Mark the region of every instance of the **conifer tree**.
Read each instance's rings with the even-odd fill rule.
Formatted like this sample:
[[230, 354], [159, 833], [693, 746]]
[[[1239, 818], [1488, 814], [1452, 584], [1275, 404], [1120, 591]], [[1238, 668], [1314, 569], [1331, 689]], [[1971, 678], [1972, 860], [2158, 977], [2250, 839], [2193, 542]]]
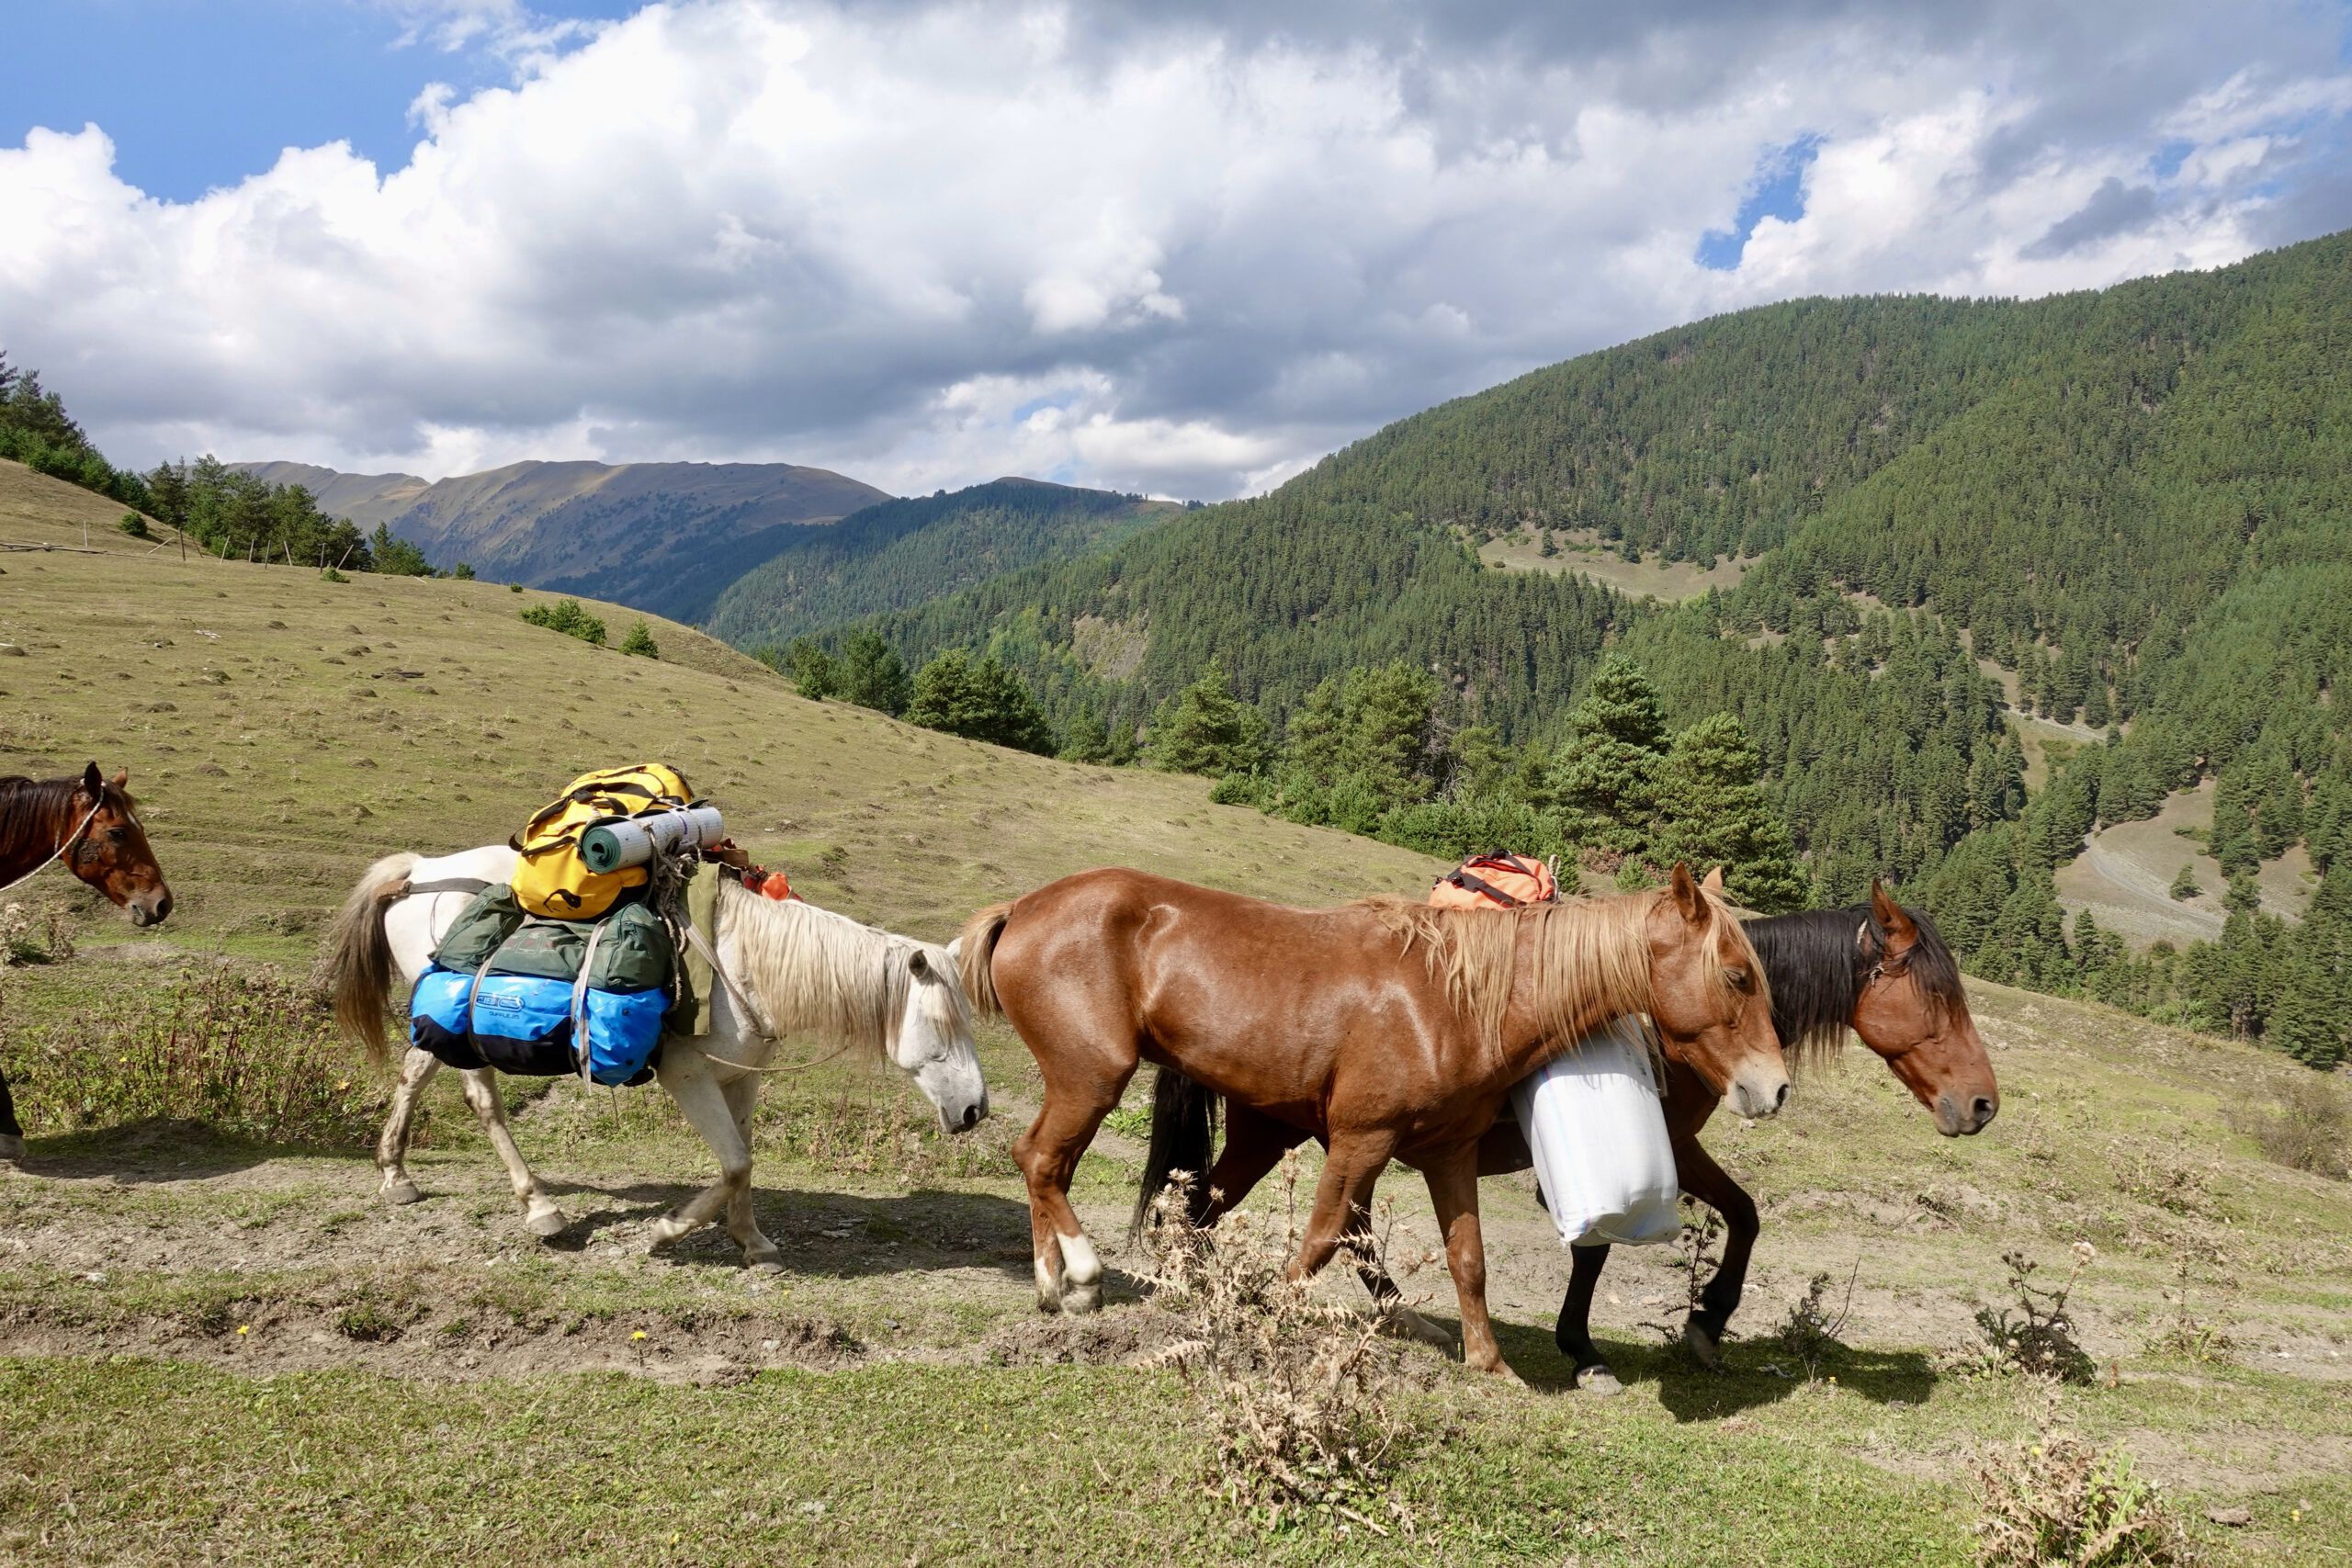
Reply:
[[1804, 908], [1808, 882], [1798, 867], [1788, 826], [1770, 806], [1758, 782], [1758, 756], [1736, 717], [1717, 713], [1678, 733], [1659, 774], [1659, 823], [1652, 859], [1662, 868], [1679, 859], [1700, 873], [1715, 864], [1724, 868], [1726, 893], [1737, 904], [1770, 914]]
[[1153, 720], [1145, 749], [1152, 766], [1161, 771], [1218, 776], [1256, 772], [1265, 761], [1266, 723], [1258, 709], [1235, 698], [1221, 660], [1214, 657], [1197, 679], [1163, 705]]
[[839, 692], [845, 701], [896, 716], [906, 714], [914, 693], [902, 659], [876, 631], [862, 626], [847, 637], [839, 667]]
[[1585, 696], [1569, 714], [1570, 739], [1560, 754], [1554, 774], [1554, 789], [1578, 834], [1628, 854], [1640, 854], [1648, 849], [1648, 827], [1656, 813], [1667, 726], [1657, 691], [1644, 670], [1622, 654], [1611, 654], [1595, 671]]
[[1029, 687], [991, 655], [975, 664], [962, 649], [950, 649], [928, 663], [916, 678], [905, 717], [910, 724], [1045, 755], [1052, 755], [1056, 748], [1051, 728]]
[[2168, 896], [2174, 899], [2184, 901], [2199, 897], [2202, 893], [2192, 863], [2184, 863], [2168, 888]]

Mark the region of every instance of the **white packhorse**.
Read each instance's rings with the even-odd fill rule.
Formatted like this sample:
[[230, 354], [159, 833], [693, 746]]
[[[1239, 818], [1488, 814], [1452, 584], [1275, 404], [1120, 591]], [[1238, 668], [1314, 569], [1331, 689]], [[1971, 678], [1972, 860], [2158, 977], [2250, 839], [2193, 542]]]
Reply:
[[[764, 1067], [780, 1037], [812, 1033], [889, 1060], [912, 1077], [950, 1133], [968, 1131], [989, 1112], [953, 949], [895, 935], [802, 902], [769, 900], [728, 879], [719, 887], [714, 948], [730, 987], [714, 981], [709, 1034], [664, 1042], [657, 1079], [718, 1156], [721, 1179], [655, 1223], [653, 1247], [660, 1249], [720, 1215], [752, 1268], [779, 1269], [781, 1254], [754, 1221], [751, 1198], [750, 1124]], [[505, 883], [517, 856], [503, 845], [438, 858], [396, 853], [371, 865], [340, 911], [333, 934], [337, 1018], [345, 1034], [381, 1061], [394, 982], [404, 995], [429, 965], [430, 953], [471, 897], [469, 891], [408, 891], [447, 882]], [[507, 1169], [531, 1234], [550, 1237], [565, 1228], [567, 1218], [537, 1185], [505, 1122], [492, 1068], [462, 1071], [464, 1096]], [[442, 1064], [430, 1052], [409, 1048], [377, 1154], [381, 1196], [397, 1205], [422, 1196], [404, 1168], [405, 1148], [418, 1096]]]

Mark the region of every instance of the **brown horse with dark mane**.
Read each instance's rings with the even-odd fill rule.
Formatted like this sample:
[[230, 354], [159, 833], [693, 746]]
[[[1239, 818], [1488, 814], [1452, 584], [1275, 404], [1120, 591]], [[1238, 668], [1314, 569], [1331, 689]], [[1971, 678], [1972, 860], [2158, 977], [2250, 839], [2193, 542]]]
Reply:
[[[171, 913], [172, 897], [152, 852], [127, 787], [127, 771], [107, 781], [93, 761], [81, 776], [38, 782], [22, 776], [0, 778], [0, 893], [56, 861], [125, 910], [134, 927], [159, 923]], [[0, 1082], [0, 1159], [16, 1160], [24, 1153], [21, 1130], [4, 1080]]]
[[[1848, 1028], [1883, 1060], [1948, 1136], [1973, 1135], [1993, 1121], [2000, 1103], [1993, 1069], [1970, 1012], [1956, 961], [1927, 914], [1896, 905], [1874, 882], [1868, 904], [1749, 920], [1744, 925], [1769, 983], [1774, 1030], [1788, 1057], [1802, 1068], [1822, 1066], [1840, 1049]], [[1662, 1104], [1681, 1187], [1722, 1214], [1728, 1233], [1724, 1258], [1684, 1327], [1685, 1339], [1705, 1365], [1715, 1365], [1728, 1320], [1738, 1306], [1760, 1222], [1754, 1201], [1697, 1141], [1721, 1100], [1670, 1037], [1665, 1040], [1668, 1092]], [[1206, 1224], [1237, 1203], [1304, 1134], [1244, 1105], [1227, 1102], [1226, 1143], [1196, 1200], [1196, 1213]], [[1207, 1164], [1214, 1134], [1214, 1100], [1174, 1074], [1163, 1073], [1156, 1089], [1153, 1131], [1139, 1214], [1165, 1183], [1169, 1170]], [[1589, 1303], [1611, 1248], [1600, 1244], [1571, 1247], [1572, 1275], [1555, 1335], [1579, 1387], [1613, 1393], [1621, 1385], [1589, 1336]], [[1526, 1169], [1532, 1161], [1515, 1118], [1504, 1117], [1482, 1139], [1477, 1158], [1481, 1177]], [[1384, 1274], [1366, 1269], [1365, 1282], [1378, 1300], [1395, 1300], [1397, 1289]]]
[[1487, 1319], [1476, 1188], [1477, 1150], [1515, 1081], [1615, 1016], [1646, 1013], [1675, 1052], [1749, 1117], [1775, 1113], [1789, 1089], [1761, 968], [1737, 921], [1678, 866], [1669, 888], [1606, 900], [1490, 911], [1443, 909], [1384, 898], [1323, 910], [1292, 908], [1124, 869], [1084, 872], [972, 917], [959, 940], [966, 994], [979, 1011], [1007, 1016], [1040, 1063], [1044, 1108], [1012, 1151], [1029, 1186], [1035, 1276], [1045, 1309], [1086, 1312], [1100, 1306], [1102, 1267], [1067, 1197], [1079, 1158], [1143, 1059], [1326, 1144], [1328, 1154], [1292, 1276], [1312, 1275], [1367, 1224], [1373, 1187], [1391, 1157], [1408, 1157], [1425, 1173], [1460, 1301], [1465, 1362], [1509, 1376]]

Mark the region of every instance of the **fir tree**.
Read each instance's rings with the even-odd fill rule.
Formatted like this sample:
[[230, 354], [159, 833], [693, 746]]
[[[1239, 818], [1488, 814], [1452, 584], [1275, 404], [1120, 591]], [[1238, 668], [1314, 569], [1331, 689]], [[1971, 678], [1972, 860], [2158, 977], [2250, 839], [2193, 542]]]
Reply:
[[974, 664], [961, 649], [951, 649], [928, 663], [916, 678], [904, 717], [910, 724], [1050, 757], [1057, 748], [1050, 726], [1026, 684], [991, 655]]
[[840, 669], [827, 652], [809, 637], [795, 638], [780, 658], [781, 667], [793, 682], [799, 695], [812, 701], [820, 701], [840, 694], [842, 687]]
[[1265, 759], [1266, 723], [1260, 711], [1234, 697], [1223, 663], [1214, 656], [1198, 679], [1163, 705], [1152, 723], [1145, 749], [1153, 767], [1164, 771], [1219, 777], [1259, 771]]
[[1568, 716], [1570, 738], [1555, 768], [1554, 787], [1561, 806], [1571, 816], [1572, 836], [1587, 837], [1627, 854], [1642, 854], [1648, 847], [1648, 826], [1656, 812], [1666, 725], [1658, 693], [1645, 671], [1625, 656], [1612, 654], [1596, 670], [1586, 694]]
[[841, 660], [838, 690], [845, 701], [896, 716], [906, 715], [914, 692], [901, 657], [873, 629], [861, 626], [847, 637]]
[[1652, 859], [1660, 868], [1683, 860], [1699, 874], [1715, 864], [1724, 868], [1726, 893], [1737, 904], [1770, 914], [1804, 908], [1808, 882], [1797, 866], [1788, 825], [1770, 807], [1758, 781], [1758, 756], [1736, 717], [1718, 713], [1678, 733], [1661, 770], [1658, 795], [1660, 819]]
[[659, 646], [650, 634], [648, 622], [641, 618], [635, 623], [619, 646], [619, 651], [626, 655], [643, 657], [659, 660]]
[[2185, 901], [2201, 896], [2201, 888], [2196, 876], [2192, 863], [2184, 863], [2168, 888], [2168, 896], [2174, 899]]

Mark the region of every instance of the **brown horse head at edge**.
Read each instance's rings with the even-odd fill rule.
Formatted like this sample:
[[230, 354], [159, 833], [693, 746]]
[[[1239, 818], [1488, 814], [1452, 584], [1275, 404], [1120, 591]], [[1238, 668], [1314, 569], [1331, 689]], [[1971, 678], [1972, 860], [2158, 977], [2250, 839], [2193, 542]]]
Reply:
[[125, 909], [130, 923], [139, 928], [159, 923], [170, 915], [174, 900], [136, 813], [136, 801], [129, 795], [127, 769], [107, 780], [93, 761], [80, 777], [37, 782], [25, 778], [0, 780], [0, 884], [23, 876], [52, 858], [60, 859], [75, 876]]
[[[1931, 1115], [1940, 1134], [1957, 1136], [1977, 1134], [1998, 1114], [1999, 1094], [1993, 1066], [1971, 1015], [1956, 961], [1926, 916], [1905, 910], [1873, 879], [1866, 912], [1843, 911], [1852, 934], [1837, 936], [1844, 953], [1826, 952], [1808, 963], [1783, 953], [1794, 990], [1781, 1011], [1782, 1046], [1800, 1061], [1832, 1055], [1848, 1027], [1881, 1059]], [[1752, 931], [1762, 934], [1792, 921], [1809, 928], [1836, 920], [1836, 910], [1759, 922]], [[1723, 876], [1718, 866], [1702, 886], [1719, 894]], [[1811, 939], [1827, 948], [1830, 933], [1817, 931]]]

